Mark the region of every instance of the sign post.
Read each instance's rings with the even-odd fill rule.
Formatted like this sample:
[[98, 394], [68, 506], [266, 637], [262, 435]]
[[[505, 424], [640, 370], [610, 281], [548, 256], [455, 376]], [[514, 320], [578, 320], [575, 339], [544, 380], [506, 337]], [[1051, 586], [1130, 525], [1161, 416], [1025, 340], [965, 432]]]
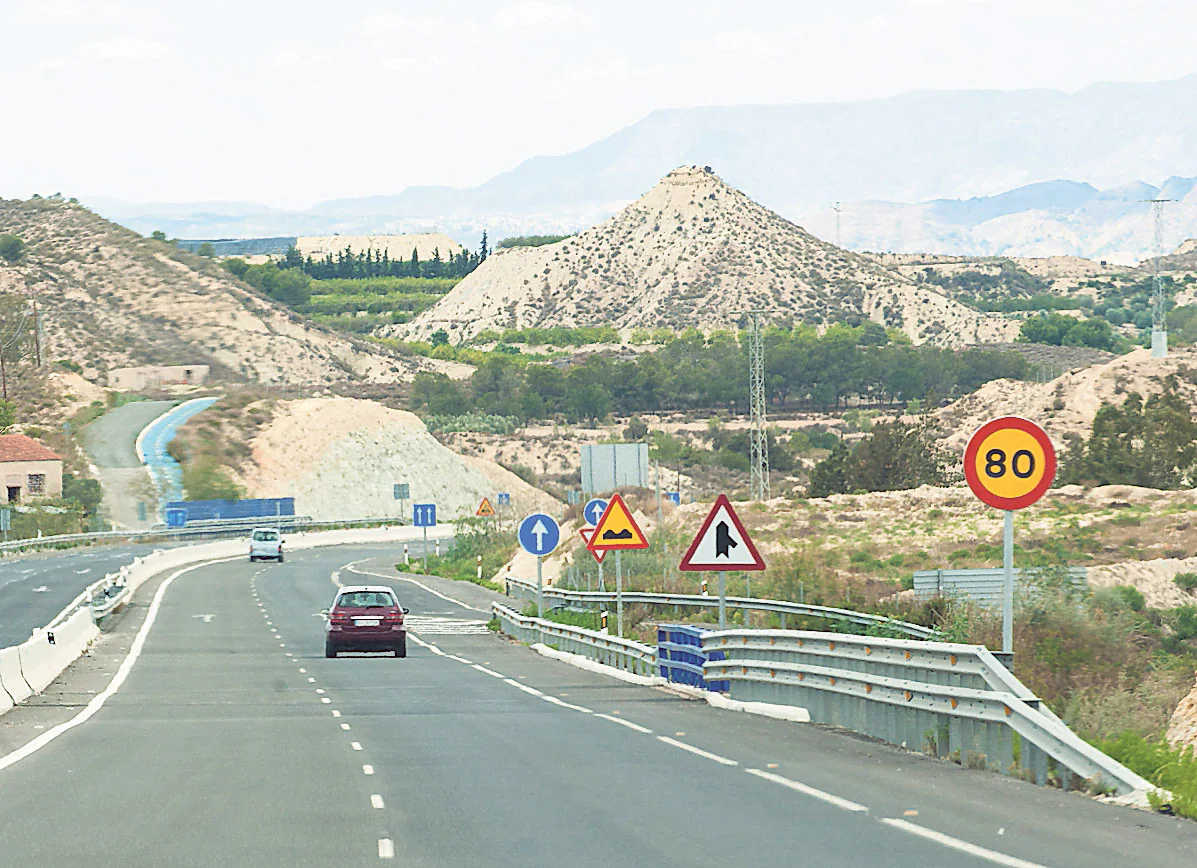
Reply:
[[966, 447], [963, 464], [966, 479], [974, 495], [989, 506], [1004, 511], [1003, 558], [1003, 628], [1002, 651], [1005, 656], [1013, 653], [1013, 605], [1014, 583], [1013, 556], [1013, 512], [1033, 504], [1050, 488], [1055, 476], [1057, 462], [1054, 447], [1044, 430], [1035, 423], [1021, 417], [1007, 416], [990, 421], [976, 431]]
[[727, 572], [729, 568], [744, 571], [759, 571], [767, 567], [725, 494], [720, 494], [679, 565], [680, 571], [718, 571], [719, 615], [719, 625], [721, 629], [726, 629], [726, 594]]
[[554, 518], [542, 513], [533, 513], [523, 520], [518, 529], [518, 540], [523, 549], [537, 558], [537, 606], [538, 618], [543, 618], [543, 583], [542, 566], [543, 558], [555, 550], [561, 540], [560, 527]]
[[623, 636], [622, 568], [621, 557], [622, 550], [640, 550], [649, 548], [648, 540], [634, 519], [630, 510], [619, 494], [614, 494], [607, 504], [597, 522], [587, 547], [597, 558], [599, 552], [615, 551], [616, 561], [616, 619], [617, 635]]

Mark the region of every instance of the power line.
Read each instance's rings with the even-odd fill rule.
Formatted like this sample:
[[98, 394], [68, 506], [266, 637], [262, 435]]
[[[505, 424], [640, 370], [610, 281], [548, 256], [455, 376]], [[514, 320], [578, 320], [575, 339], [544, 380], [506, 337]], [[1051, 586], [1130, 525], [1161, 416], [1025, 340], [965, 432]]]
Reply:
[[1153, 230], [1154, 251], [1153, 264], [1152, 334], [1151, 339], [1151, 358], [1164, 358], [1167, 354], [1167, 338], [1166, 313], [1164, 292], [1160, 270], [1160, 260], [1162, 256], [1162, 222], [1164, 205], [1176, 200], [1161, 198], [1142, 200], [1152, 205], [1154, 225]]
[[760, 312], [753, 311], [748, 313], [749, 370], [750, 390], [750, 491], [752, 499], [762, 501], [770, 498], [770, 474], [766, 422], [766, 410], [764, 380], [763, 347], [764, 318]]

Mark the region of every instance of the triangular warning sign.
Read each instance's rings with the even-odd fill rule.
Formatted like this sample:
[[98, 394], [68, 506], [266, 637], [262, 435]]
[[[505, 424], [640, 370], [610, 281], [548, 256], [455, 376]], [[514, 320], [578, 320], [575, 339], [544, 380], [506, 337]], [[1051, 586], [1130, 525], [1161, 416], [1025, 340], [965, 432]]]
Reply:
[[594, 550], [589, 550], [589, 544], [594, 532], [595, 527], [585, 526], [578, 530], [588, 549], [597, 562], [601, 564], [607, 553], [606, 549]]
[[766, 566], [727, 497], [721, 493], [679, 565], [679, 571], [725, 570], [750, 571], [764, 570]]
[[588, 547], [593, 552], [601, 550], [607, 551], [645, 549], [649, 547], [647, 539], [633, 518], [631, 512], [619, 494], [615, 494], [611, 498], [605, 511], [596, 526]]
[[488, 498], [484, 497], [476, 513], [476, 516], [483, 517], [493, 517], [496, 513]]

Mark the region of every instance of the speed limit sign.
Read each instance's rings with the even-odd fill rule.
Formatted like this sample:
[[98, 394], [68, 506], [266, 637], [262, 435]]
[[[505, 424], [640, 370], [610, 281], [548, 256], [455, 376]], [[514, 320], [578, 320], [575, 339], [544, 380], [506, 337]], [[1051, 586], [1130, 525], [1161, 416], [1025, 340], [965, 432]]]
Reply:
[[1033, 504], [1050, 488], [1056, 473], [1056, 455], [1051, 441], [1040, 426], [1024, 418], [1009, 416], [993, 420], [982, 426], [971, 438], [966, 449], [963, 463], [966, 479], [973, 493], [987, 505], [1003, 510], [1018, 510]]

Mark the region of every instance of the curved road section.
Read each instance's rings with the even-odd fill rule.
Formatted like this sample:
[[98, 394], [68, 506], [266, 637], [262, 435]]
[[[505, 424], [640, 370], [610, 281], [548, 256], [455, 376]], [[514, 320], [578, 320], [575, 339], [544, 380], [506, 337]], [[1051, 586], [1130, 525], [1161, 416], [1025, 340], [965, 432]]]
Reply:
[[[161, 592], [154, 623], [129, 644], [133, 621], [105, 641], [135, 660], [124, 683], [92, 717], [0, 773], [0, 853], [5, 864], [39, 866], [87, 864], [101, 868], [184, 865], [290, 868], [385, 864], [447, 868], [562, 865], [572, 868], [694, 868], [698, 866], [796, 866], [1087, 868], [1096, 865], [1192, 866], [1197, 825], [1126, 809], [929, 759], [821, 728], [731, 712], [566, 665], [485, 632], [487, 613], [478, 589], [427, 577], [395, 576], [393, 551], [336, 549], [299, 552], [284, 565], [222, 562], [181, 573]], [[408, 656], [323, 656], [323, 618], [338, 584], [391, 583], [411, 611]]]
[[81, 435], [86, 452], [103, 489], [104, 505], [109, 521], [118, 528], [145, 529], [152, 525], [153, 517], [148, 508], [145, 520], [140, 517], [136, 504], [152, 501], [153, 493], [145, 470], [135, 447], [138, 436], [149, 424], [175, 406], [175, 401], [136, 401], [112, 409], [83, 429]]
[[164, 517], [164, 504], [169, 501], [183, 500], [182, 473], [180, 465], [168, 454], [167, 447], [181, 426], [217, 401], [216, 396], [190, 400], [161, 415], [149, 424], [136, 439], [136, 453], [146, 466], [158, 490], [160, 519]]

